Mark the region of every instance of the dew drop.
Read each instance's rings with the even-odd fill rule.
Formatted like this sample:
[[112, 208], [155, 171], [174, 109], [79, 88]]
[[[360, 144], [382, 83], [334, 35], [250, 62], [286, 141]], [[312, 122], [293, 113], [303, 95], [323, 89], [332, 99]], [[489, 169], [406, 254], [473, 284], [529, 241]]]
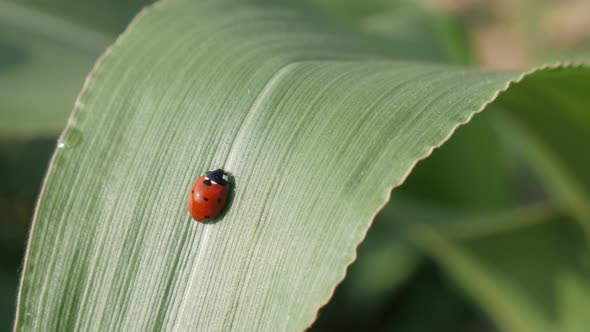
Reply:
[[70, 148], [74, 148], [78, 146], [82, 141], [82, 135], [81, 131], [75, 128], [70, 128], [66, 133], [62, 142], [60, 142], [60, 145], [63, 144], [67, 145]]

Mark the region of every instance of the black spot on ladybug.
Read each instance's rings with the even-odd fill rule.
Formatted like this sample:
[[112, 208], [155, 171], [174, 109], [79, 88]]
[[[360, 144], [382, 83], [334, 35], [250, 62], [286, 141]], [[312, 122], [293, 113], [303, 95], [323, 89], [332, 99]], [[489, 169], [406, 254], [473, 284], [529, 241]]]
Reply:
[[190, 192], [194, 194], [194, 190], [190, 190], [192, 191]]
[[217, 201], [217, 203], [221, 204], [220, 203], [222, 202], [220, 198], [218, 198]]
[[208, 201], [208, 198], [205, 197], [204, 200], [207, 201]]
[[210, 218], [210, 216], [206, 216], [203, 218], [208, 219]]
[[207, 179], [203, 181], [204, 184], [208, 186], [211, 186], [212, 182], [211, 184], [211, 180]]

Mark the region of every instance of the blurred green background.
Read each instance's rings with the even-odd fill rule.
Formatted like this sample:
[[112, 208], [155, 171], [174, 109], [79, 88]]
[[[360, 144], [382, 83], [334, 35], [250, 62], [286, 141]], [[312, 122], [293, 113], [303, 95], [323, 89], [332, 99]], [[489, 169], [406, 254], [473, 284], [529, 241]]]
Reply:
[[[18, 279], [29, 223], [48, 162], [86, 75], [98, 57], [115, 39], [137, 12], [152, 1], [136, 0], [107, 1], [73, 0], [0, 0], [0, 215], [0, 330], [11, 330]], [[404, 41], [411, 53], [402, 56], [420, 60], [479, 65], [489, 68], [506, 70], [519, 69], [561, 57], [582, 58], [590, 54], [590, 1], [426, 0], [404, 1], [382, 0], [357, 1], [349, 0], [309, 0], [307, 5], [330, 18], [336, 24], [347, 25], [381, 39], [383, 49], [392, 41]], [[559, 232], [555, 222], [537, 222], [526, 224], [527, 216], [541, 214], [543, 219], [552, 219], [556, 214], [542, 186], [524, 160], [497, 131], [498, 120], [485, 113], [459, 132], [451, 141], [418, 167], [405, 186], [394, 194], [394, 202], [402, 202], [391, 219], [408, 220], [421, 219], [424, 211], [437, 211], [437, 216], [486, 215], [528, 202], [540, 203], [521, 213], [525, 231], [517, 229], [501, 236], [484, 234], [475, 241], [466, 240], [460, 245], [476, 248], [481, 255], [511, 273], [516, 263], [501, 259], [499, 245], [535, 255], [536, 241], [550, 245], [553, 240], [547, 234], [567, 233], [565, 238], [570, 239], [569, 222], [560, 221]], [[321, 312], [313, 331], [498, 331], [495, 326], [473, 298], [436, 263], [393, 232], [378, 218], [359, 250], [358, 260], [349, 270], [349, 277], [339, 286], [333, 299]], [[556, 246], [562, 245], [560, 238], [555, 240]]]

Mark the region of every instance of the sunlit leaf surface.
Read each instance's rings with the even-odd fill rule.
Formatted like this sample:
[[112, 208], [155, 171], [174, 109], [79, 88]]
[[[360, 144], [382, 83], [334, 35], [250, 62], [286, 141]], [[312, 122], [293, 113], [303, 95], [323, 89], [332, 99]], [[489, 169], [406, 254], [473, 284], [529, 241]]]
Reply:
[[[487, 105], [509, 81], [520, 78], [520, 73], [500, 73], [439, 64], [407, 61], [407, 51], [397, 58], [395, 52], [378, 50], [300, 8], [274, 2], [225, 0], [205, 1], [169, 0], [144, 13], [101, 61], [76, 105], [76, 111], [63, 136], [49, 172], [37, 212], [22, 283], [17, 324], [18, 330], [301, 330], [312, 323], [318, 309], [325, 303], [344, 274], [377, 211], [387, 201], [391, 188], [400, 184], [413, 166], [449, 137], [455, 128]], [[233, 198], [220, 220], [200, 225], [191, 220], [185, 208], [187, 191], [194, 179], [205, 171], [223, 166], [235, 179]], [[548, 70], [545, 75], [555, 74], [555, 85], [567, 82], [559, 73], [582, 74], [578, 68]]]

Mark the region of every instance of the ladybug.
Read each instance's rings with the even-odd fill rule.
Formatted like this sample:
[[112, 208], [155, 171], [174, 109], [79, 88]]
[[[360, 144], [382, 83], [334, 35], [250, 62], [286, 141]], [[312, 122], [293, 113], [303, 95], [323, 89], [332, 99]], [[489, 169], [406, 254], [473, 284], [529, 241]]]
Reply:
[[194, 183], [188, 196], [187, 207], [193, 219], [199, 222], [206, 222], [217, 217], [222, 210], [226, 202], [230, 185], [228, 174], [222, 169], [217, 169], [209, 172], [198, 178]]

